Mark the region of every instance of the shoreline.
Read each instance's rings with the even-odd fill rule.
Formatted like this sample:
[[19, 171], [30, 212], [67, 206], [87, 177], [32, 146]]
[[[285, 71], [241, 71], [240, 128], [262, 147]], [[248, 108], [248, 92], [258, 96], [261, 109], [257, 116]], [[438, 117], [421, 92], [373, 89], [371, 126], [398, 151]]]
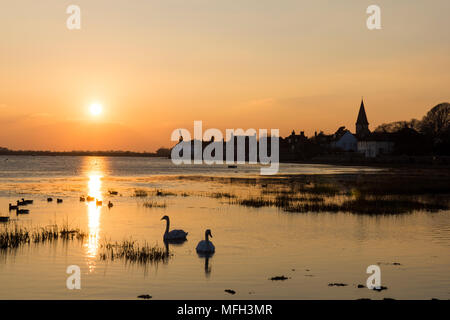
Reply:
[[[351, 166], [380, 168], [391, 169], [446, 169], [450, 170], [450, 157], [435, 157], [431, 156], [423, 157], [415, 157], [398, 156], [398, 157], [365, 159], [321, 159], [299, 160], [281, 160], [279, 164], [293, 164], [316, 165]], [[127, 151], [119, 151], [115, 152], [103, 151], [58, 152], [36, 151], [12, 151], [10, 152], [0, 152], [0, 156], [5, 156], [40, 157], [112, 157], [149, 158], [170, 159], [154, 153], [143, 153]]]

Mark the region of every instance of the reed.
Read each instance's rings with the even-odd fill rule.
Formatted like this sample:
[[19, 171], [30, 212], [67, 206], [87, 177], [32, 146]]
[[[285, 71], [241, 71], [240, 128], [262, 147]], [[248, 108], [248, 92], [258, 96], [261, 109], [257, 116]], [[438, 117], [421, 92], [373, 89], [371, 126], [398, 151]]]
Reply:
[[387, 196], [370, 196], [357, 192], [355, 192], [350, 195], [343, 195], [340, 197], [321, 197], [317, 196], [311, 197], [306, 197], [294, 195], [290, 196], [284, 193], [273, 198], [261, 196], [237, 199], [229, 203], [255, 208], [268, 207], [274, 207], [279, 208], [286, 212], [295, 212], [299, 213], [316, 212], [345, 212], [357, 214], [397, 214], [410, 213], [416, 211], [422, 211], [433, 212], [441, 210], [449, 210], [450, 206], [448, 201], [443, 201], [441, 197], [419, 197], [395, 196], [391, 195]]
[[242, 199], [238, 199], [231, 203], [235, 203], [244, 206], [256, 208], [273, 206], [274, 205], [274, 201], [267, 199], [262, 198], [264, 197], [251, 197], [253, 198]]
[[209, 193], [208, 196], [212, 198], [219, 199], [224, 199], [222, 198], [229, 199], [236, 198], [237, 196], [233, 194], [225, 192], [216, 192], [212, 193]]
[[162, 203], [161, 203], [154, 201], [147, 201], [142, 204], [145, 208], [166, 208], [167, 206], [166, 202]]
[[0, 230], [0, 249], [17, 248], [22, 245], [33, 243], [37, 244], [55, 241], [59, 239], [66, 240], [71, 240], [75, 239], [82, 240], [88, 235], [86, 233], [82, 232], [78, 229], [73, 229], [68, 226], [64, 226], [60, 231], [59, 226], [55, 225], [44, 227], [40, 227], [30, 230], [16, 225], [12, 228], [7, 227]]
[[300, 213], [313, 212], [347, 212], [357, 214], [366, 214], [370, 215], [387, 214], [400, 214], [411, 213], [415, 211], [423, 211], [434, 212], [440, 210], [448, 210], [449, 206], [444, 204], [434, 203], [429, 203], [408, 199], [388, 199], [380, 197], [372, 198], [373, 199], [362, 198], [346, 200], [341, 203], [300, 203], [292, 204], [283, 208], [284, 211], [289, 212], [296, 212]]
[[173, 192], [161, 190], [156, 190], [156, 196], [160, 197], [173, 196], [177, 196], [177, 194]]
[[134, 197], [146, 197], [148, 196], [148, 192], [145, 190], [141, 189], [138, 189], [134, 190]]
[[125, 240], [121, 242], [106, 242], [101, 245], [101, 251], [99, 255], [101, 260], [108, 260], [113, 261], [118, 259], [123, 260], [127, 262], [143, 264], [159, 262], [166, 261], [171, 256], [164, 250], [166, 249], [156, 246], [152, 246], [145, 242], [142, 246], [135, 241], [131, 240]]

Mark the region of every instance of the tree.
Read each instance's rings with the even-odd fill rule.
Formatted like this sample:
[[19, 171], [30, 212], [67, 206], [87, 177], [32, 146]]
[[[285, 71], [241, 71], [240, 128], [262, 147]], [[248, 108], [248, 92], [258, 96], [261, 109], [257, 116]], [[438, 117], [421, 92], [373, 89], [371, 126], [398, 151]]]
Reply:
[[428, 137], [433, 141], [433, 149], [436, 154], [445, 155], [450, 155], [450, 103], [441, 103], [430, 110], [423, 119], [420, 126], [420, 131]]
[[[434, 107], [425, 115], [421, 121], [414, 119], [407, 121], [400, 121], [379, 125], [374, 132], [393, 133], [397, 139], [396, 146], [400, 153], [413, 154], [425, 153], [432, 152], [439, 155], [446, 155], [450, 154], [450, 103], [441, 103]], [[413, 129], [421, 134], [417, 136], [410, 130]]]
[[159, 148], [156, 152], [156, 155], [160, 157], [169, 157], [171, 152], [170, 151], [169, 149], [165, 148], [161, 148], [163, 147]]
[[425, 134], [435, 137], [440, 137], [446, 134], [450, 129], [450, 103], [441, 103], [430, 110], [421, 122], [420, 126], [420, 130]]
[[375, 130], [375, 132], [377, 132], [392, 133], [397, 132], [405, 128], [409, 128], [414, 129], [418, 131], [420, 126], [420, 121], [416, 119], [413, 119], [409, 121], [398, 121], [390, 123], [386, 123], [378, 126]]

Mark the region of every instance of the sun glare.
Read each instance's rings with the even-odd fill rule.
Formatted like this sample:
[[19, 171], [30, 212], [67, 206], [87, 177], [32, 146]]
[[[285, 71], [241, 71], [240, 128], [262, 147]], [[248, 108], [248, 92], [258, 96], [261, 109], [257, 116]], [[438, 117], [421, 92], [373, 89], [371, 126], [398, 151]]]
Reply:
[[90, 111], [91, 115], [95, 116], [99, 116], [102, 112], [103, 109], [101, 104], [97, 103], [92, 103], [90, 107]]

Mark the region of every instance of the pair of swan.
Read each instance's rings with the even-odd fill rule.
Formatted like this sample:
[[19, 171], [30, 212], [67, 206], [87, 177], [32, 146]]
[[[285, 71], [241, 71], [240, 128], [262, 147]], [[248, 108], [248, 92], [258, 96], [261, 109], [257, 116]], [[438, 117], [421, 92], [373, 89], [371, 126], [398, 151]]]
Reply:
[[[166, 220], [166, 229], [164, 235], [164, 241], [185, 241], [188, 233], [183, 230], [175, 230], [169, 231], [170, 227], [170, 220], [168, 216], [163, 216], [160, 220]], [[209, 239], [210, 236], [212, 238], [211, 230], [207, 229], [205, 232], [205, 239], [199, 242], [196, 248], [197, 253], [202, 254], [211, 254], [215, 252], [215, 248], [213, 244]]]

